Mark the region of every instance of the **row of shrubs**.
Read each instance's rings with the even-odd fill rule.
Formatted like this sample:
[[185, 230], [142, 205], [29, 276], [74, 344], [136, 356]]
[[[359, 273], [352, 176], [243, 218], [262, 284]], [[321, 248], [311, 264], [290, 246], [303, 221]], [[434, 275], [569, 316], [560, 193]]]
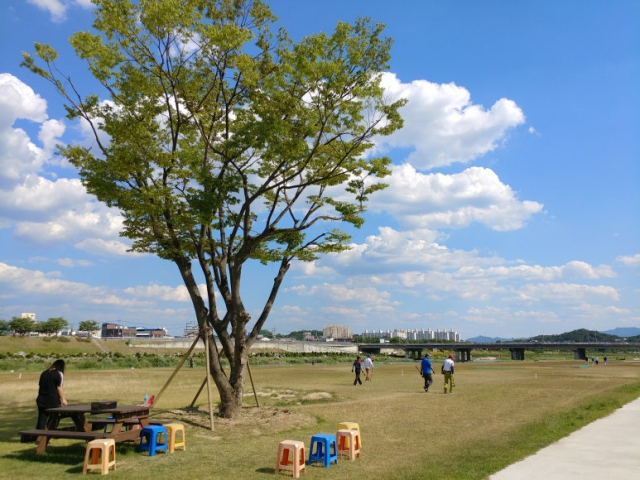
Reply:
[[[96, 370], [142, 368], [175, 368], [183, 358], [184, 354], [177, 353], [169, 354], [159, 354], [143, 352], [137, 352], [132, 355], [126, 355], [119, 352], [75, 355], [43, 354], [28, 353], [24, 354], [15, 354], [0, 353], [0, 371], [8, 372], [12, 371], [23, 372], [45, 370], [55, 359], [62, 358], [66, 361], [68, 368], [79, 370]], [[302, 364], [333, 364], [350, 362], [355, 355], [342, 353], [327, 354], [304, 352], [266, 352], [251, 353], [249, 362], [253, 365]], [[192, 355], [183, 367], [205, 368], [205, 355], [203, 351]], [[228, 361], [223, 358], [222, 363], [227, 367]]]

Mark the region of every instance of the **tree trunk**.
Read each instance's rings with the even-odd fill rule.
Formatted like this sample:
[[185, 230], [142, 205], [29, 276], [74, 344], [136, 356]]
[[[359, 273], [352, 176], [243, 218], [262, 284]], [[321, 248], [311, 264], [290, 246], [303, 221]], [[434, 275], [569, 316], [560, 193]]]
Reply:
[[231, 366], [229, 376], [227, 376], [221, 367], [216, 344], [212, 337], [209, 337], [211, 358], [209, 359], [211, 376], [216, 385], [220, 398], [220, 403], [218, 409], [218, 413], [220, 417], [229, 419], [235, 417], [239, 412], [242, 406], [246, 358], [240, 358], [242, 355], [229, 359]]

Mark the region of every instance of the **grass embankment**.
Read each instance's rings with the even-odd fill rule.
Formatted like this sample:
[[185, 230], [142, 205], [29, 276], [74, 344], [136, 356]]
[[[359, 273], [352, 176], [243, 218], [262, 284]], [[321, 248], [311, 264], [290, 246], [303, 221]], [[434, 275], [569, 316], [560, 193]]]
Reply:
[[[165, 347], [168, 342], [143, 340], [94, 340], [71, 337], [32, 338], [25, 337], [0, 336], [0, 372], [35, 372], [44, 370], [56, 359], [64, 358], [70, 369], [79, 370], [143, 369], [148, 368], [175, 368], [183, 358], [188, 348]], [[250, 363], [254, 365], [310, 364], [315, 363], [330, 364], [343, 363], [354, 357], [350, 354], [340, 353], [331, 353], [287, 352], [275, 349], [260, 349], [251, 352]], [[195, 367], [204, 367], [204, 347], [194, 349], [191, 357]], [[222, 365], [229, 365], [223, 358]]]
[[[278, 442], [287, 438], [308, 442], [312, 434], [334, 432], [338, 421], [358, 421], [362, 432], [362, 457], [355, 462], [343, 460], [328, 469], [313, 465], [303, 475], [308, 479], [368, 478], [385, 479], [443, 478], [454, 479], [481, 479], [640, 396], [640, 362], [615, 361], [606, 366], [583, 368], [582, 362], [503, 362], [488, 364], [459, 364], [456, 369], [456, 394], [442, 395], [442, 376], [436, 375], [432, 393], [423, 393], [422, 381], [413, 365], [377, 362], [372, 382], [354, 388], [349, 360], [339, 364], [263, 366], [252, 369], [261, 408], [256, 408], [249, 381], [242, 415], [234, 420], [215, 419], [214, 431], [210, 431], [205, 388], [192, 412], [187, 409], [205, 377], [204, 367], [181, 370], [153, 410], [154, 419], [180, 421], [187, 426], [187, 451], [149, 457], [136, 453], [132, 445], [120, 444], [117, 448], [117, 470], [108, 475], [130, 479], [169, 477], [256, 479], [273, 477]], [[84, 450], [82, 442], [54, 440], [44, 455], [34, 456], [34, 445], [18, 443], [17, 430], [34, 426], [38, 372], [0, 373], [0, 475], [10, 478], [64, 478], [81, 473]], [[83, 403], [96, 400], [117, 400], [122, 404], [140, 402], [145, 392], [156, 394], [170, 377], [172, 369], [101, 371], [78, 371], [70, 368], [65, 376], [65, 389], [70, 403]]]

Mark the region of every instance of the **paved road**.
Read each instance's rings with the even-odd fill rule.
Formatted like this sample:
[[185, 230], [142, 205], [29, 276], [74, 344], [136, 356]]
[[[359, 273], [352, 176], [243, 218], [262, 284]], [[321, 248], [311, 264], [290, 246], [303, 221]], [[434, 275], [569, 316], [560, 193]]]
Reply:
[[640, 398], [631, 402], [604, 418], [597, 420], [553, 444], [491, 476], [489, 480], [623, 480], [640, 479]]

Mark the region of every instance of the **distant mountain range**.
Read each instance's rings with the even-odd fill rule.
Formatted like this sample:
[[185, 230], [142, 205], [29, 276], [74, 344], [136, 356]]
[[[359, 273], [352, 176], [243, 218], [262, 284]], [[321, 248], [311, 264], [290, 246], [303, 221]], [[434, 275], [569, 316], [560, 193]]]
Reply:
[[602, 333], [619, 336], [620, 337], [627, 337], [636, 336], [640, 335], [640, 328], [634, 327], [627, 327], [623, 328], [619, 327], [614, 329], [606, 331], [600, 331]]
[[487, 343], [506, 342], [514, 340], [511, 338], [509, 338], [489, 337], [485, 336], [479, 336], [475, 337], [466, 339], [466, 341], [478, 343]]
[[568, 342], [597, 341], [619, 341], [620, 338], [626, 338], [633, 341], [640, 341], [640, 338], [629, 338], [632, 337], [640, 337], [640, 328], [634, 327], [627, 327], [623, 328], [619, 327], [612, 330], [604, 331], [593, 331], [581, 329], [556, 335], [544, 335], [527, 338], [519, 338], [521, 339], [478, 336], [466, 339], [466, 341], [478, 343], [487, 343], [506, 342], [516, 340], [529, 340], [557, 342], [570, 341]]

